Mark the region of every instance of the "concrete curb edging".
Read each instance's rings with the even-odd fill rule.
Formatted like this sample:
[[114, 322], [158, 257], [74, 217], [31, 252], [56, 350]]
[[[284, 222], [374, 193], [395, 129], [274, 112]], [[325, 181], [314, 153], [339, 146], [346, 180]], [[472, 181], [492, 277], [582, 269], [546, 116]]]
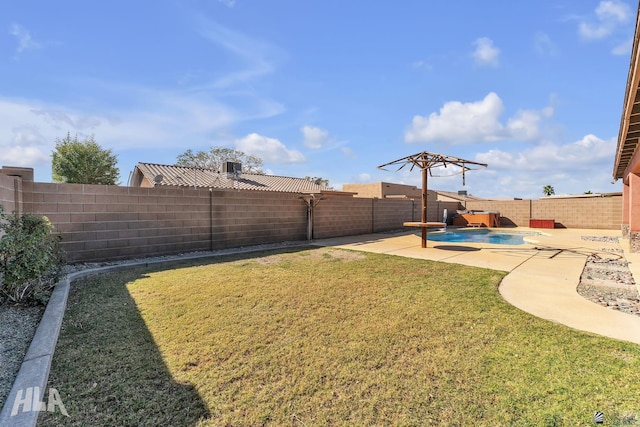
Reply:
[[[0, 413], [0, 426], [35, 426], [39, 412], [35, 411], [19, 412], [12, 417], [11, 413], [19, 392], [23, 397], [29, 387], [38, 387], [42, 394], [46, 388], [53, 354], [61, 326], [70, 286], [70, 281], [68, 277], [56, 284], [33, 338], [10, 392]], [[41, 396], [35, 396], [34, 400], [41, 401]]]
[[169, 265], [187, 261], [254, 252], [283, 248], [305, 246], [310, 242], [302, 242], [282, 246], [282, 244], [264, 245], [257, 247], [240, 248], [233, 250], [224, 250], [217, 253], [211, 253], [189, 256], [177, 256], [169, 257], [158, 260], [145, 260], [101, 267], [70, 273], [56, 284], [47, 305], [12, 387], [0, 412], [0, 427], [35, 427], [40, 413], [37, 409], [24, 412], [24, 406], [16, 415], [11, 415], [18, 393], [24, 398], [27, 388], [39, 387], [40, 396], [33, 396], [34, 407], [43, 400], [43, 395], [46, 389], [51, 365], [66, 308], [70, 285], [73, 280], [86, 276], [99, 273], [121, 270], [133, 267], [145, 267], [153, 265]]

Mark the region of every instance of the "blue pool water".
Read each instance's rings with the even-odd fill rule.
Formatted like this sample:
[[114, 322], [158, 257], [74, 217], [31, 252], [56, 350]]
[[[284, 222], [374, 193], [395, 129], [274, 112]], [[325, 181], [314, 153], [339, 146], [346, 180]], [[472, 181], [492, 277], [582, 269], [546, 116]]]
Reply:
[[534, 235], [537, 233], [526, 233], [495, 231], [487, 229], [480, 229], [478, 230], [448, 230], [444, 232], [439, 231], [435, 232], [429, 232], [427, 236], [427, 240], [439, 242], [462, 242], [485, 243], [511, 245], [519, 245], [524, 244], [524, 237]]

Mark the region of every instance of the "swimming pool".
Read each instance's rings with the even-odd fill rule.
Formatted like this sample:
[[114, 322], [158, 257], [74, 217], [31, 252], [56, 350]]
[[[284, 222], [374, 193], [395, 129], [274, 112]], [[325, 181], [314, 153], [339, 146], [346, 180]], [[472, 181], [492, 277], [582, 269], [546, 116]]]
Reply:
[[427, 239], [431, 241], [442, 242], [462, 242], [483, 243], [512, 245], [520, 245], [525, 243], [524, 238], [530, 236], [539, 235], [539, 233], [531, 232], [519, 232], [497, 231], [487, 229], [480, 229], [476, 230], [457, 230], [435, 231], [427, 233]]

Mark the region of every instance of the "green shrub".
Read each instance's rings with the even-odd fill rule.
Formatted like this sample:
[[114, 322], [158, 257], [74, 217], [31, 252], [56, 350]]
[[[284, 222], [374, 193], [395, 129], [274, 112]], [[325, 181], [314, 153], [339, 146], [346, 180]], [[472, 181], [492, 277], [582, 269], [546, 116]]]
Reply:
[[27, 214], [6, 213], [0, 204], [0, 300], [24, 303], [45, 303], [54, 284], [60, 279], [65, 261], [64, 254], [59, 246], [60, 236], [54, 233], [54, 228], [48, 218]]

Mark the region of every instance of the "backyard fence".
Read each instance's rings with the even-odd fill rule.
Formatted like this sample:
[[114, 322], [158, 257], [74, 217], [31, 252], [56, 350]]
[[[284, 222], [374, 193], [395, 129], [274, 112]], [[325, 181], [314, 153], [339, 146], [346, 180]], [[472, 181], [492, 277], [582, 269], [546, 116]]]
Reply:
[[[292, 193], [181, 188], [148, 188], [76, 184], [39, 183], [0, 173], [0, 202], [6, 210], [47, 216], [62, 236], [62, 245], [71, 263], [113, 260], [128, 258], [220, 249], [308, 239], [308, 205], [300, 195]], [[402, 228], [403, 221], [420, 221], [420, 200], [397, 199], [357, 198], [346, 196], [329, 195], [314, 204], [312, 235], [315, 239], [388, 231]], [[466, 209], [500, 211], [504, 225], [528, 226], [528, 219], [542, 217], [555, 219], [561, 227], [620, 229], [622, 205], [621, 197], [604, 198], [502, 201], [498, 202], [480, 201], [467, 202]], [[428, 202], [428, 221], [441, 221], [445, 208], [451, 214], [462, 207], [458, 202]]]

